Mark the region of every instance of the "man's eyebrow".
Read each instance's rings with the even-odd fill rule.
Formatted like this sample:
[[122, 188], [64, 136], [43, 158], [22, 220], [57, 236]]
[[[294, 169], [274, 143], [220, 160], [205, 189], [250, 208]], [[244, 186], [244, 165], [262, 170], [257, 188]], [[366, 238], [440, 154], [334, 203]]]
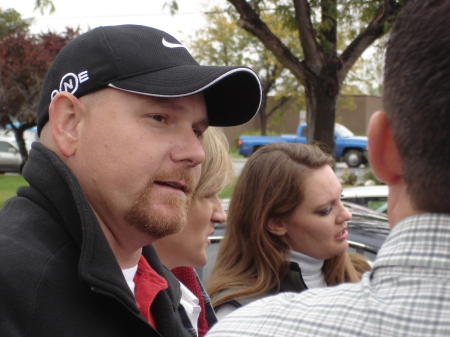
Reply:
[[195, 125], [199, 124], [205, 127], [205, 129], [209, 127], [210, 125], [209, 126], [209, 121], [208, 117], [205, 117], [205, 118], [194, 124], [197, 124]]
[[[175, 102], [172, 98], [162, 97], [157, 97], [149, 96], [153, 99], [147, 99], [145, 100], [145, 104], [151, 107], [156, 106], [161, 106], [165, 108], [168, 108], [174, 111], [184, 111], [186, 110], [182, 104], [179, 104]], [[204, 126], [205, 129], [210, 126], [209, 123], [209, 119], [210, 118], [206, 117], [205, 118], [199, 121], [194, 123], [196, 125], [200, 125]]]
[[147, 99], [144, 99], [145, 104], [149, 106], [161, 106], [169, 108], [173, 110], [183, 110], [183, 106], [181, 104], [177, 104], [173, 99], [164, 97], [144, 96]]
[[152, 98], [150, 99], [145, 99], [145, 103], [150, 106], [160, 106], [171, 109], [172, 110], [177, 110], [181, 111], [185, 110], [185, 107], [181, 104], [177, 103], [173, 98], [165, 97], [158, 97], [148, 96]]

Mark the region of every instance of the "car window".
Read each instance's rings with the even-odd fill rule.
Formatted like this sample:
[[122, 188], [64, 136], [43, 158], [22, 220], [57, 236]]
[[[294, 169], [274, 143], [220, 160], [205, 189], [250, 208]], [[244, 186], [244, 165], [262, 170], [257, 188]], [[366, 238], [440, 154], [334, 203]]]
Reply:
[[357, 197], [345, 198], [346, 197], [340, 199], [343, 200], [357, 204], [367, 207], [371, 209], [376, 210], [381, 206], [386, 203], [387, 197]]
[[353, 132], [352, 132], [344, 126], [340, 124], [335, 124], [335, 126], [334, 130], [340, 137], [345, 138], [352, 137], [354, 136]]
[[11, 148], [15, 150], [16, 151], [18, 150], [11, 144], [7, 142], [1, 141], [0, 142], [0, 152], [8, 152], [12, 151], [10, 150]]
[[306, 137], [307, 133], [307, 126], [306, 126], [302, 129], [301, 133], [301, 137]]

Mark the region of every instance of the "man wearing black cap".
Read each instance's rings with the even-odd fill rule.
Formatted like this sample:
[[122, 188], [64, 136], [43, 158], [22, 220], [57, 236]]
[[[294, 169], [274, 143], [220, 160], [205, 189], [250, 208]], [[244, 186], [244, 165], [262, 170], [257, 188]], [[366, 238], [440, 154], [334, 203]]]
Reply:
[[242, 124], [254, 117], [260, 107], [261, 93], [260, 82], [253, 71], [244, 67], [211, 67], [198, 65], [183, 45], [169, 34], [145, 26], [126, 25], [97, 28], [73, 40], [57, 56], [46, 77], [38, 111], [38, 131], [42, 143], [34, 143], [23, 175], [30, 185], [19, 189], [15, 197], [6, 202], [0, 214], [0, 335], [12, 336], [182, 336], [187, 334], [177, 314], [180, 297], [179, 283], [160, 262], [151, 244], [156, 239], [178, 232], [184, 226], [187, 206], [198, 179], [204, 155], [199, 139], [207, 126], [230, 126]]

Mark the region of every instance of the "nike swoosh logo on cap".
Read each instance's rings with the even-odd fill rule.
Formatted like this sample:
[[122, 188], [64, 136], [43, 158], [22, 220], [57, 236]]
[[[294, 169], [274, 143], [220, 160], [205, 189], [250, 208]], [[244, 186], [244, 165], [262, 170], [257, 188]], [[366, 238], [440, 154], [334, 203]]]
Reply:
[[174, 43], [171, 43], [165, 40], [165, 38], [162, 39], [162, 43], [165, 47], [172, 48], [186, 48], [183, 45]]

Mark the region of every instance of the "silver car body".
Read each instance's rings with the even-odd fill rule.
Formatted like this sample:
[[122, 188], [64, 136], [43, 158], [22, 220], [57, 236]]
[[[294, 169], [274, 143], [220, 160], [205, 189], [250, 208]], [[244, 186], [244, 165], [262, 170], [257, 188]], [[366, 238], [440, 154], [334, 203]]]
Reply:
[[5, 138], [1, 137], [0, 140], [0, 172], [20, 172], [22, 164], [22, 158], [17, 145], [16, 141], [9, 138]]
[[341, 197], [341, 200], [350, 202], [361, 205], [374, 210], [379, 210], [381, 206], [385, 205], [387, 201], [388, 193], [388, 185], [377, 185], [375, 186], [364, 186], [348, 187], [343, 189]]

